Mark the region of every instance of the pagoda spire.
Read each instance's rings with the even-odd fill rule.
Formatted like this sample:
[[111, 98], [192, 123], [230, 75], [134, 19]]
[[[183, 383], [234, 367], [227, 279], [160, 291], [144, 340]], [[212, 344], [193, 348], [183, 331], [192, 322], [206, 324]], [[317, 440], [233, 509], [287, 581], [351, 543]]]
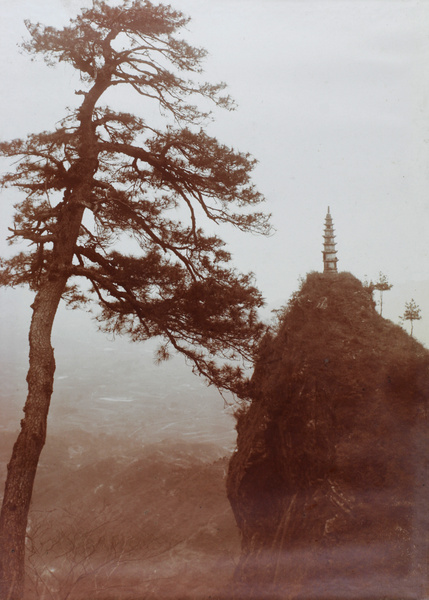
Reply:
[[337, 274], [337, 265], [338, 259], [336, 256], [337, 252], [335, 248], [336, 245], [335, 240], [334, 228], [329, 206], [328, 207], [327, 213], [325, 218], [324, 241], [324, 245], [322, 253], [323, 254], [324, 270], [324, 274]]

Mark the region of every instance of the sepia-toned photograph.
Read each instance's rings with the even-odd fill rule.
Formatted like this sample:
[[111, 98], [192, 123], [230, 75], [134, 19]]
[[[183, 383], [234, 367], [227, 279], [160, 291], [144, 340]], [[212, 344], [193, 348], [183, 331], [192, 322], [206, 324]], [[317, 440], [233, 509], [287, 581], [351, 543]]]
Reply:
[[0, 600], [429, 600], [429, 0], [29, 0], [0, 0], [1, 99], [0, 117]]

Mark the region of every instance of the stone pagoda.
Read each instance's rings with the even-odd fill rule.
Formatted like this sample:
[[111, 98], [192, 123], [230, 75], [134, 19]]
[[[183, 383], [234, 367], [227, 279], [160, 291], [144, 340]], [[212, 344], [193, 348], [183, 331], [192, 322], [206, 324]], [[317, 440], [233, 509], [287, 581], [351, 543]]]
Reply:
[[336, 256], [337, 252], [335, 248], [336, 244], [333, 223], [332, 218], [330, 212], [329, 206], [327, 212], [325, 219], [324, 242], [323, 254], [324, 270], [325, 274], [337, 274], [337, 265], [338, 259]]

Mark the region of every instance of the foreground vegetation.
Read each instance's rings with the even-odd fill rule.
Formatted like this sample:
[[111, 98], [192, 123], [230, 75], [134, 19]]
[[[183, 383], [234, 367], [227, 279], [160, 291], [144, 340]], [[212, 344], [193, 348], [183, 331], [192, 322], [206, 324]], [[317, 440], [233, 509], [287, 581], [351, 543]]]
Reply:
[[[228, 459], [220, 448], [212, 444], [168, 442], [136, 447], [135, 442], [104, 435], [98, 437], [76, 431], [58, 437], [52, 437], [45, 448], [29, 517], [25, 595], [26, 600], [123, 600], [140, 598], [157, 600], [161, 598], [202, 600], [210, 596], [223, 597], [224, 588], [232, 576], [239, 553], [238, 531], [225, 493], [225, 481]], [[12, 435], [2, 438], [1, 457], [5, 464]]]

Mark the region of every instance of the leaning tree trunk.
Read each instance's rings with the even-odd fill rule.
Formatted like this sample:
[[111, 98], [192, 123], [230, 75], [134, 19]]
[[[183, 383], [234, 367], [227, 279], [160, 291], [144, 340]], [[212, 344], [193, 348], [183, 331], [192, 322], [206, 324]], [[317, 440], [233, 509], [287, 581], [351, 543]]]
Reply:
[[57, 222], [55, 241], [47, 275], [35, 298], [29, 337], [30, 351], [30, 365], [27, 377], [28, 395], [24, 410], [25, 416], [21, 423], [21, 431], [15, 444], [9, 465], [0, 520], [0, 600], [21, 600], [24, 592], [25, 540], [28, 514], [39, 457], [45, 442], [47, 418], [53, 387], [55, 364], [51, 338], [51, 332], [57, 309], [67, 283], [67, 271], [71, 267], [85, 207], [90, 203], [94, 176], [98, 168], [98, 154], [96, 129], [92, 119], [94, 107], [102, 93], [109, 87], [111, 75], [101, 71], [92, 89], [86, 94], [78, 115], [80, 123], [77, 148], [79, 157], [68, 173], [71, 188], [65, 187], [64, 199], [66, 204]]
[[9, 464], [0, 519], [0, 600], [21, 600], [24, 591], [25, 541], [28, 514], [39, 457], [45, 442], [48, 412], [52, 393], [55, 367], [54, 354], [51, 342], [52, 327], [59, 303], [64, 292], [67, 280], [63, 269], [71, 264], [84, 208], [76, 204], [63, 214], [60, 241], [54, 251], [55, 257], [50, 273], [36, 295], [32, 308], [33, 312], [29, 336], [29, 369], [27, 377], [28, 394], [24, 409], [24, 418], [21, 422], [21, 430], [14, 447]]
[[29, 337], [30, 349], [30, 365], [27, 377], [28, 387], [28, 395], [24, 410], [25, 416], [21, 423], [21, 431], [15, 444], [9, 465], [2, 510], [0, 518], [0, 597], [9, 600], [20, 599], [23, 594], [25, 538], [28, 514], [36, 471], [40, 454], [45, 442], [47, 418], [52, 391], [55, 366], [54, 355], [50, 340], [51, 330], [54, 318], [64, 287], [64, 281], [47, 284], [37, 295], [33, 307], [33, 314]]

